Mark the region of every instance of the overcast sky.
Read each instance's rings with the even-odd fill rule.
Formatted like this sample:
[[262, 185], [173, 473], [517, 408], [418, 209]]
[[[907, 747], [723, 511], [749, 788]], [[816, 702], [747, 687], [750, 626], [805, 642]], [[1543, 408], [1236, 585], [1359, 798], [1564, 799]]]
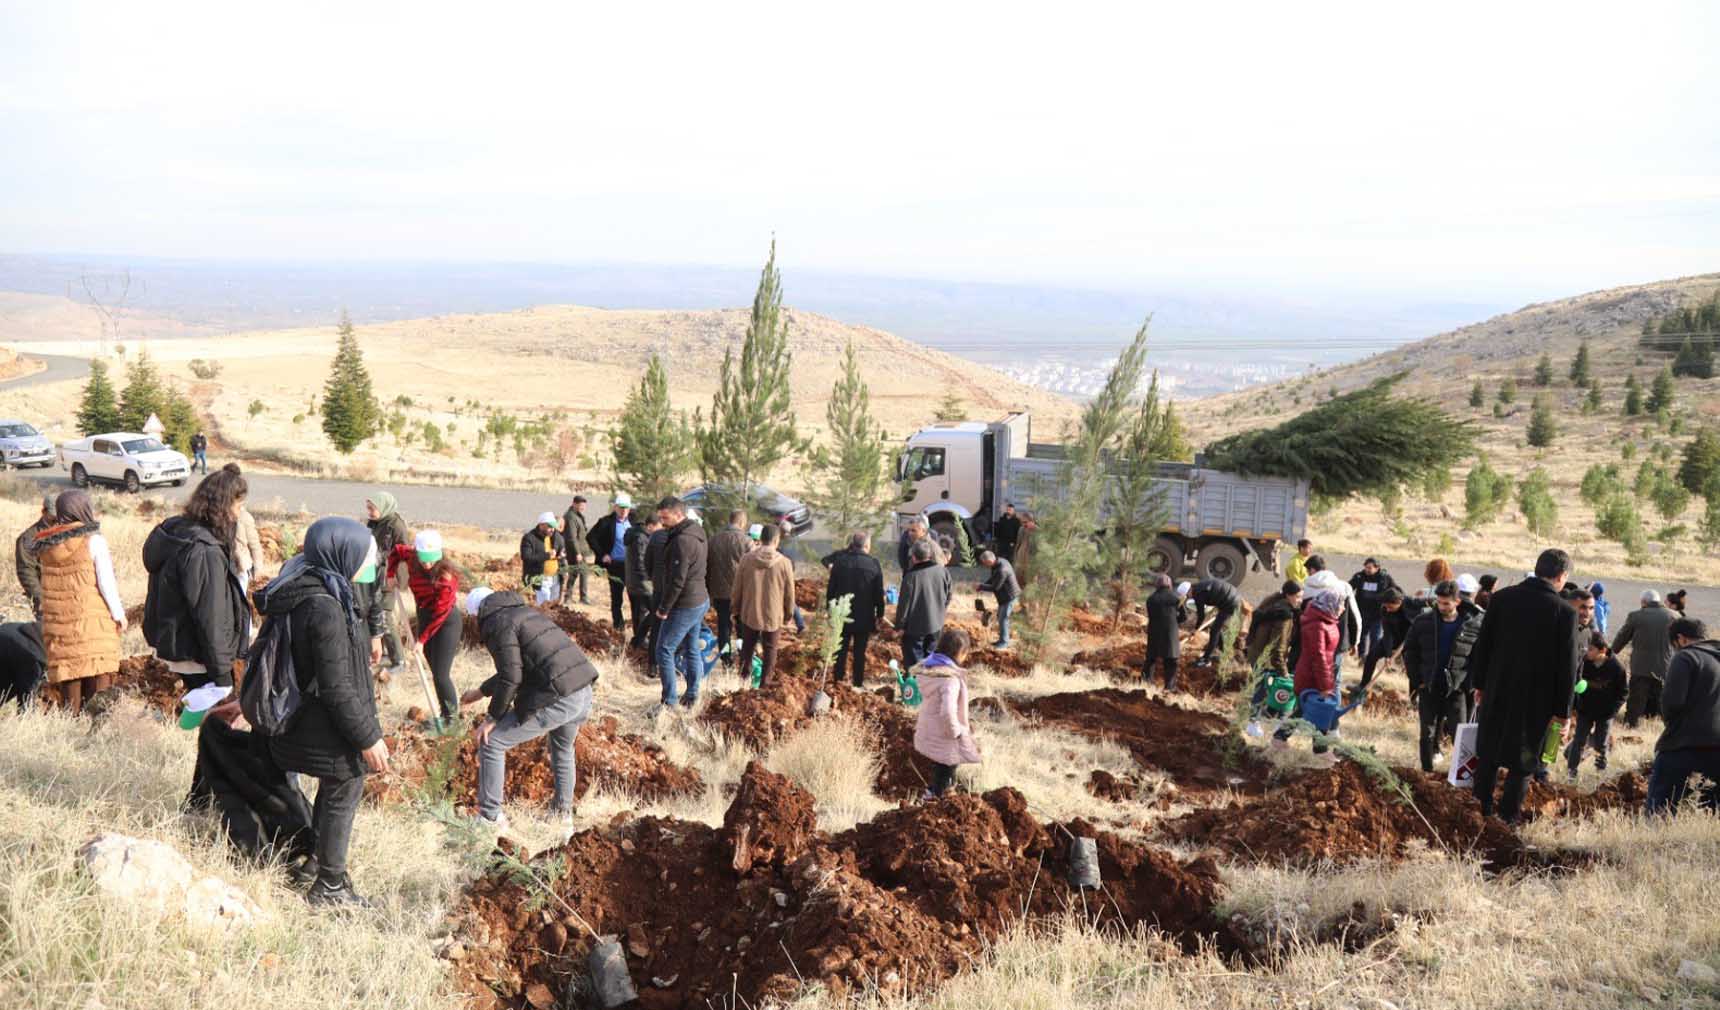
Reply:
[[81, 3], [0, 0], [0, 251], [222, 257], [584, 261], [757, 265], [774, 230], [787, 265], [875, 274], [1121, 286], [1143, 283], [1545, 295], [1720, 269], [1719, 4], [1678, 4], [1200, 4], [679, 4]]

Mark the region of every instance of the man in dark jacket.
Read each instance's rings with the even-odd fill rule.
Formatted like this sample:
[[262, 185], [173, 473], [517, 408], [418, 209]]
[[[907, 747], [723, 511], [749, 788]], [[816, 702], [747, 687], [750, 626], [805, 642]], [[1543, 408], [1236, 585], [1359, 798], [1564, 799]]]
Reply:
[[[1352, 576], [1350, 583], [1359, 612], [1362, 626], [1358, 647], [1361, 659], [1370, 660], [1381, 647], [1383, 635], [1382, 612], [1383, 600], [1387, 592], [1398, 588], [1390, 574], [1381, 568], [1376, 559], [1368, 557], [1360, 570]], [[1364, 681], [1370, 678], [1364, 669]]]
[[624, 492], [618, 492], [613, 499], [611, 511], [591, 527], [587, 540], [598, 565], [604, 570], [610, 593], [611, 624], [618, 630], [627, 627], [623, 612], [623, 604], [626, 598], [626, 533], [631, 526], [632, 498]]
[[662, 531], [660, 518], [655, 513], [642, 522], [634, 521], [625, 534], [625, 583], [634, 630], [629, 642], [630, 648], [645, 649], [649, 643], [654, 643], [658, 624], [653, 613], [652, 603], [653, 587], [649, 545], [657, 540]]
[[586, 540], [590, 532], [585, 513], [587, 499], [582, 495], [575, 494], [570, 507], [563, 513], [561, 532], [566, 547], [570, 569], [562, 579], [562, 600], [564, 604], [571, 602], [576, 579], [580, 605], [590, 605], [588, 584], [589, 566], [592, 560]]
[[1003, 515], [999, 517], [993, 527], [993, 537], [998, 555], [1013, 566], [1016, 548], [1019, 541], [1022, 524], [1013, 503], [1006, 503]]
[[740, 561], [754, 546], [746, 531], [748, 517], [746, 511], [737, 509], [729, 514], [727, 525], [709, 539], [706, 586], [716, 613], [717, 633], [721, 661], [726, 665], [732, 658], [732, 641], [734, 634], [731, 605], [736, 570]]
[[1628, 693], [1628, 682], [1624, 669], [1610, 649], [1604, 635], [1595, 630], [1588, 633], [1587, 646], [1579, 682], [1583, 689], [1574, 696], [1575, 730], [1570, 744], [1565, 753], [1570, 780], [1576, 781], [1585, 746], [1592, 740], [1596, 753], [1596, 770], [1604, 771], [1607, 766], [1608, 742], [1612, 720], [1624, 703]]
[[866, 664], [866, 651], [871, 635], [884, 620], [885, 606], [883, 576], [880, 563], [870, 555], [871, 535], [864, 532], [855, 532], [850, 536], [847, 548], [821, 559], [829, 570], [826, 599], [828, 603], [846, 596], [851, 597], [850, 611], [834, 661], [834, 672], [839, 679], [843, 673], [845, 657], [850, 659], [852, 684], [856, 687], [863, 687]]
[[200, 429], [190, 438], [189, 446], [193, 454], [193, 462], [192, 469], [195, 471], [200, 469], [203, 474], [208, 474], [207, 450], [208, 442], [206, 435]]
[[1549, 723], [1568, 717], [1580, 656], [1576, 612], [1558, 596], [1570, 569], [1570, 558], [1563, 550], [1549, 549], [1538, 557], [1534, 575], [1518, 585], [1495, 592], [1470, 656], [1470, 670], [1480, 698], [1474, 789], [1483, 813], [1492, 816], [1499, 770], [1508, 773], [1497, 811], [1507, 823], [1517, 819], [1529, 779], [1539, 769], [1540, 755]]
[[1651, 589], [1642, 592], [1640, 608], [1629, 615], [1612, 642], [1612, 650], [1618, 655], [1627, 646], [1631, 647], [1629, 696], [1625, 711], [1625, 726], [1636, 727], [1644, 715], [1661, 714], [1660, 702], [1664, 681], [1674, 649], [1669, 630], [1678, 614], [1663, 605], [1659, 593]]
[[1649, 814], [1674, 811], [1683, 799], [1689, 777], [1697, 773], [1708, 781], [1701, 803], [1710, 810], [1720, 809], [1720, 738], [1720, 641], [1711, 640], [1703, 622], [1683, 617], [1672, 623], [1669, 634], [1677, 651], [1668, 667], [1660, 705], [1665, 727], [1656, 745], [1645, 808]]
[[704, 674], [703, 661], [697, 634], [710, 603], [707, 589], [708, 553], [707, 540], [702, 523], [688, 517], [684, 503], [670, 495], [659, 502], [657, 512], [669, 534], [663, 549], [662, 578], [654, 578], [654, 612], [661, 626], [654, 651], [656, 667], [664, 688], [663, 705], [676, 703], [677, 666], [685, 670], [688, 684], [679, 704], [690, 708], [696, 703]]
[[1399, 589], [1395, 588], [1383, 594], [1380, 601], [1381, 640], [1378, 648], [1367, 657], [1358, 690], [1365, 689], [1372, 681], [1380, 664], [1401, 654], [1414, 621], [1431, 606], [1426, 601], [1407, 596]]
[[379, 725], [367, 662], [369, 651], [367, 628], [353, 606], [349, 580], [361, 572], [375, 544], [365, 527], [351, 519], [331, 517], [314, 522], [304, 537], [304, 548], [256, 598], [265, 621], [287, 621], [293, 667], [302, 693], [300, 705], [284, 732], [266, 738], [268, 752], [279, 769], [315, 776], [319, 781], [312, 819], [317, 835], [317, 869], [306, 899], [315, 905], [368, 907], [355, 892], [347, 872], [347, 857], [366, 772], [382, 773], [388, 769], [388, 750]]
[[1187, 589], [1183, 594], [1196, 607], [1194, 628], [1198, 629], [1205, 621], [1207, 609], [1212, 608], [1217, 614], [1210, 629], [1207, 645], [1196, 666], [1211, 666], [1217, 663], [1227, 627], [1239, 611], [1245, 615], [1251, 614], [1252, 610], [1235, 586], [1224, 580], [1206, 579]]
[[188, 690], [210, 683], [231, 687], [233, 683], [234, 662], [245, 648], [249, 617], [246, 589], [228, 551], [208, 527], [181, 514], [161, 521], [146, 538], [142, 555], [149, 579], [143, 622], [144, 639], [181, 678]]
[[46, 659], [39, 624], [35, 622], [13, 622], [0, 625], [0, 704], [9, 699], [16, 700], [21, 710], [33, 707], [45, 676]]
[[522, 583], [531, 587], [533, 578], [538, 580], [534, 602], [541, 604], [560, 600], [560, 570], [566, 559], [567, 553], [566, 543], [556, 526], [553, 513], [545, 512], [539, 515], [537, 525], [523, 534], [519, 549], [522, 562]]
[[992, 591], [997, 605], [998, 639], [992, 643], [992, 648], [1005, 649], [1009, 647], [1009, 621], [1014, 608], [1021, 595], [1021, 587], [1011, 562], [990, 551], [983, 551], [978, 559], [981, 565], [989, 571], [987, 579], [978, 586], [979, 591]]
[[1155, 664], [1162, 664], [1166, 691], [1175, 690], [1181, 651], [1180, 625], [1184, 614], [1182, 597], [1176, 592], [1168, 575], [1160, 574], [1155, 578], [1155, 590], [1146, 601], [1147, 631], [1146, 659], [1142, 674], [1142, 682], [1150, 682]]
[[1455, 581], [1446, 580], [1435, 586], [1435, 607], [1423, 611], [1411, 627], [1405, 640], [1403, 656], [1412, 698], [1418, 703], [1421, 768], [1430, 773], [1439, 757], [1440, 740], [1451, 737], [1457, 726], [1468, 720], [1473, 671], [1468, 667], [1485, 613], [1461, 596]]
[[895, 623], [901, 634], [904, 669], [911, 669], [931, 654], [944, 625], [948, 606], [953, 593], [953, 582], [946, 567], [936, 560], [936, 551], [929, 538], [922, 537], [915, 541], [909, 556], [909, 568], [904, 574], [895, 614]]
[[383, 570], [397, 545], [412, 543], [412, 535], [407, 523], [399, 513], [395, 496], [386, 492], [377, 492], [365, 501], [367, 524], [377, 545], [379, 560], [379, 603], [388, 625], [382, 639], [389, 669], [398, 668], [403, 662], [401, 638], [394, 625], [397, 612], [398, 588], [393, 580]]
[[574, 746], [578, 730], [590, 715], [597, 670], [578, 645], [540, 611], [528, 605], [516, 592], [492, 592], [480, 586], [468, 595], [465, 609], [479, 621], [480, 637], [495, 663], [496, 674], [462, 696], [462, 705], [490, 698], [488, 716], [473, 733], [479, 749], [478, 815], [485, 824], [505, 829], [508, 823], [501, 809], [506, 771], [506, 753], [514, 747], [547, 734], [555, 785], [551, 809], [568, 827], [572, 821], [577, 771]]
[[15, 542], [15, 567], [21, 590], [30, 602], [36, 619], [40, 620], [42, 594], [39, 559], [33, 548], [35, 541], [40, 533], [56, 524], [55, 495], [44, 495], [42, 511], [37, 521], [20, 533]]

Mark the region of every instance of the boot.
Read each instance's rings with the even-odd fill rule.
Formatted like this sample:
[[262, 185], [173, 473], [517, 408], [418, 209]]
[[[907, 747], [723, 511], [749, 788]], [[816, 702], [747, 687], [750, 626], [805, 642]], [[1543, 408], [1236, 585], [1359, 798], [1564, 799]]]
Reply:
[[318, 862], [314, 854], [296, 862], [287, 864], [285, 870], [290, 885], [296, 889], [302, 889], [309, 890], [315, 883], [319, 876]]
[[347, 874], [332, 875], [319, 871], [306, 896], [307, 902], [314, 907], [342, 910], [371, 910], [376, 906], [356, 893]]

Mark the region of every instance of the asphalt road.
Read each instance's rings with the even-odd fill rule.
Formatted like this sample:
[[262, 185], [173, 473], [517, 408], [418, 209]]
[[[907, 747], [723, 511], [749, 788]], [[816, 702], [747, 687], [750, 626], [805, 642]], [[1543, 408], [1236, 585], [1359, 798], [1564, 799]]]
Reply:
[[56, 382], [82, 379], [89, 373], [89, 359], [75, 357], [42, 355], [25, 355], [28, 359], [44, 361], [47, 365], [45, 369], [30, 375], [0, 381], [0, 386], [19, 388], [23, 388]]

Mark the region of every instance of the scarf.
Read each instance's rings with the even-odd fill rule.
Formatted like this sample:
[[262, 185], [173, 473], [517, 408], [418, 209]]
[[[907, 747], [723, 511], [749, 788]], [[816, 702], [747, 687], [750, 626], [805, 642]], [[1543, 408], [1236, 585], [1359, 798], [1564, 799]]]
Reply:
[[367, 566], [375, 563], [375, 541], [366, 527], [355, 520], [342, 517], [325, 517], [312, 524], [305, 534], [302, 552], [288, 561], [275, 579], [270, 582], [265, 592], [272, 593], [279, 587], [306, 574], [316, 576], [329, 593], [340, 603], [350, 627], [359, 624], [351, 581]]
[[397, 501], [395, 496], [387, 492], [378, 492], [370, 497], [370, 501], [376, 508], [379, 520], [388, 518], [396, 513], [397, 507]]
[[58, 497], [55, 508], [56, 519], [59, 524], [77, 523], [94, 527], [98, 525], [95, 519], [91, 500], [85, 491], [73, 489], [62, 493]]

